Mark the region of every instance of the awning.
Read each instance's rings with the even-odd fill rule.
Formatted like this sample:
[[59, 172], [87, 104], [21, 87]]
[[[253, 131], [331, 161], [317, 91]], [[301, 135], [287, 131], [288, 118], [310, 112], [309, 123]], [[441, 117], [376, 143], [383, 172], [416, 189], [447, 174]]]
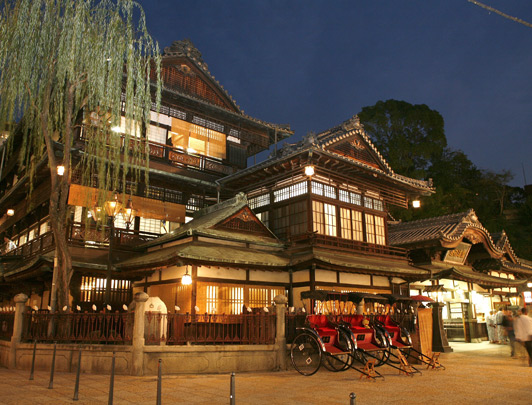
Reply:
[[358, 273], [367, 274], [389, 276], [394, 276], [419, 279], [425, 279], [430, 277], [430, 273], [428, 270], [410, 266], [406, 260], [397, 260], [393, 258], [373, 257], [363, 256], [324, 249], [314, 248], [301, 254], [291, 254], [290, 266], [307, 266], [311, 263], [318, 263], [321, 267], [330, 268], [337, 270], [351, 270]]
[[468, 268], [463, 268], [451, 267], [451, 268], [442, 270], [433, 274], [433, 279], [449, 279], [475, 283], [483, 287], [517, 287], [526, 283], [526, 280], [519, 280], [505, 279], [498, 277], [491, 276], [486, 274], [477, 272]]
[[189, 262], [202, 262], [208, 265], [233, 266], [240, 266], [262, 268], [283, 268], [287, 266], [290, 261], [280, 253], [273, 251], [263, 251], [255, 249], [228, 245], [195, 241], [191, 241], [174, 246], [153, 251], [149, 253], [125, 260], [115, 265], [116, 268], [122, 271], [126, 271], [136, 269], [151, 269], [163, 266], [174, 265], [178, 263]]

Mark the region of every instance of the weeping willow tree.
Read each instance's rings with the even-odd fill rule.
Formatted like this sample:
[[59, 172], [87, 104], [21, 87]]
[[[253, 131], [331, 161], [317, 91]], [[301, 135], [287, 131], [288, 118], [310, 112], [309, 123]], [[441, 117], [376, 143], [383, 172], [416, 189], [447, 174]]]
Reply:
[[[105, 199], [109, 191], [122, 191], [127, 178], [135, 182], [146, 181], [148, 161], [147, 145], [138, 129], [147, 127], [153, 102], [157, 110], [160, 102], [160, 56], [158, 47], [147, 32], [143, 10], [137, 3], [129, 0], [0, 0], [0, 130], [16, 125], [16, 129], [9, 138], [9, 150], [18, 152], [19, 166], [28, 176], [31, 192], [40, 162], [48, 161], [51, 189], [49, 205], [49, 218], [56, 248], [52, 292], [52, 308], [69, 306], [69, 286], [72, 273], [72, 261], [67, 242], [68, 195], [73, 173], [81, 174], [82, 183], [96, 185], [99, 200]], [[75, 136], [81, 136], [84, 146], [74, 160], [73, 140]], [[112, 129], [127, 126], [126, 134], [118, 134]], [[65, 169], [64, 175], [59, 175], [56, 168], [62, 164]], [[17, 148], [13, 148], [15, 138]]]

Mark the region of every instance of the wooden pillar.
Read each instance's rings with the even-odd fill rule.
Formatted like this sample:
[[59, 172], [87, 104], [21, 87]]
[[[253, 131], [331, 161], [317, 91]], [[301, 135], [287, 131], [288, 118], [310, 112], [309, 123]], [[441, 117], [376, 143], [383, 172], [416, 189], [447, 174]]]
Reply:
[[197, 266], [192, 264], [191, 269], [191, 275], [192, 279], [191, 290], [191, 314], [195, 314], [196, 313], [195, 308], [197, 304]]

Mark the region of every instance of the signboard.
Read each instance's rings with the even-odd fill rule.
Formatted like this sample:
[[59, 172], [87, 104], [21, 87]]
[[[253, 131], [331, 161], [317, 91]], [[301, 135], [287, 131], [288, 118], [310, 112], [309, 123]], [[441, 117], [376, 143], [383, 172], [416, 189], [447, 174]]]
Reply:
[[461, 242], [456, 248], [451, 250], [447, 251], [443, 260], [444, 262], [456, 264], [464, 264], [472, 245], [467, 243]]

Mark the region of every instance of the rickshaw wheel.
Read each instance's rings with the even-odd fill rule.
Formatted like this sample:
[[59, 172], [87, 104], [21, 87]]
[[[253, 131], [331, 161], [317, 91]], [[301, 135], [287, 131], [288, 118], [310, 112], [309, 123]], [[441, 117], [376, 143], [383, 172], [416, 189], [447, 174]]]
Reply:
[[390, 360], [390, 348], [387, 339], [386, 335], [380, 333], [376, 333], [375, 336], [376, 343], [383, 349], [375, 354], [377, 361], [375, 365], [377, 367], [381, 366]]
[[320, 345], [315, 337], [309, 333], [303, 332], [295, 337], [291, 347], [291, 361], [294, 368], [301, 374], [307, 376], [313, 375], [317, 372], [321, 365], [322, 353]]
[[345, 353], [341, 354], [326, 354], [326, 360], [323, 365], [330, 371], [336, 372], [343, 371], [347, 370], [351, 365], [353, 361], [353, 357], [351, 355], [353, 352], [353, 345], [348, 335], [342, 330], [338, 330], [338, 340], [337, 347]]

